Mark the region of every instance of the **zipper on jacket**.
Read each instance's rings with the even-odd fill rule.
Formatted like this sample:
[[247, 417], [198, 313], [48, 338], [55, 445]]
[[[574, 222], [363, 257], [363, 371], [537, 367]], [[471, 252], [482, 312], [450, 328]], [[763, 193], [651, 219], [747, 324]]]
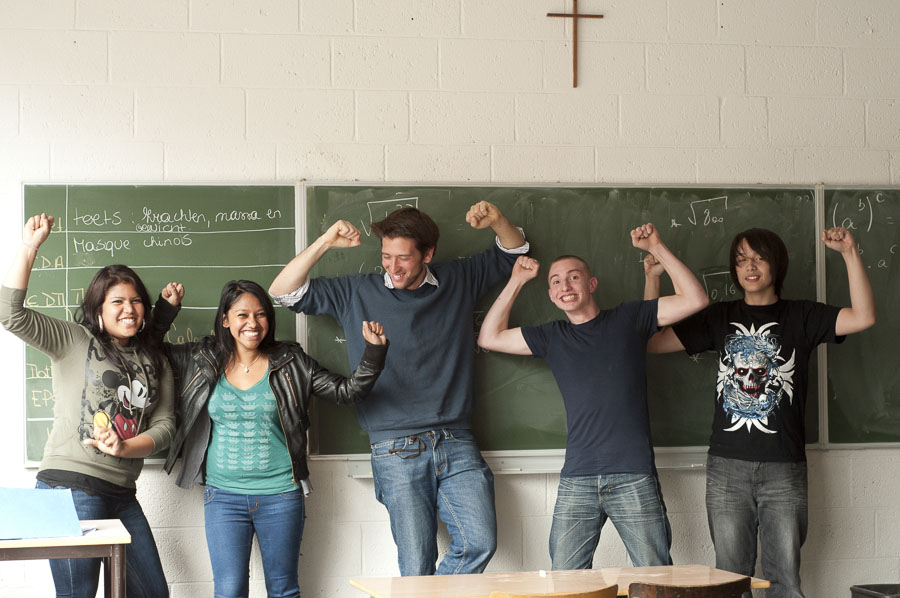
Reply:
[[[296, 474], [294, 466], [293, 452], [291, 451], [289, 438], [284, 427], [280, 405], [277, 411], [280, 425], [285, 441], [286, 446], [288, 453], [291, 457], [290, 461], [292, 474], [292, 483], [296, 486], [300, 486], [296, 479]], [[270, 381], [269, 383], [271, 389], [271, 377], [275, 375], [275, 371], [270, 371], [270, 376], [269, 374]], [[289, 381], [291, 379], [286, 370], [285, 373]], [[277, 394], [276, 396], [276, 402], [277, 404]], [[291, 392], [292, 396], [295, 393]], [[295, 406], [296, 404], [296, 398], [295, 400]]]
[[287, 380], [294, 406], [299, 408], [298, 401], [295, 393], [294, 392], [294, 387], [292, 379], [290, 375], [289, 371], [285, 370], [284, 374]]
[[181, 395], [184, 395], [185, 393], [196, 380], [202, 375], [202, 371], [198, 371], [190, 381], [185, 385], [184, 386], [181, 391]]
[[[200, 369], [189, 382], [185, 384], [181, 392], [182, 395], [203, 373]], [[210, 365], [213, 371], [216, 376], [218, 374], [216, 366], [210, 358], [206, 356], [202, 350], [198, 351], [198, 352]]]

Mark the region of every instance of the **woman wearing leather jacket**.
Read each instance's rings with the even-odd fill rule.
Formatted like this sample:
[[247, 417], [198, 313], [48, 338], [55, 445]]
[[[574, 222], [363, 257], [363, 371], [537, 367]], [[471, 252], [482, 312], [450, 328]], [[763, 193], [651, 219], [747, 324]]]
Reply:
[[[176, 378], [178, 426], [164, 469], [170, 473], [176, 459], [182, 457], [182, 467], [176, 481], [179, 486], [189, 488], [196, 482], [205, 484], [204, 497], [205, 528], [214, 578], [214, 596], [247, 596], [249, 592], [249, 563], [253, 534], [258, 537], [268, 595], [299, 596], [297, 565], [305, 515], [304, 496], [309, 491], [306, 434], [309, 425], [308, 410], [312, 395], [341, 404], [353, 404], [363, 399], [373, 387], [383, 367], [388, 345], [382, 326], [376, 322], [361, 322], [366, 347], [360, 363], [350, 378], [330, 373], [309, 357], [297, 343], [275, 341], [275, 311], [267, 293], [254, 281], [231, 281], [223, 288], [214, 326], [214, 334], [184, 345], [165, 345]], [[173, 306], [180, 306], [183, 288], [170, 285], [162, 295]]]

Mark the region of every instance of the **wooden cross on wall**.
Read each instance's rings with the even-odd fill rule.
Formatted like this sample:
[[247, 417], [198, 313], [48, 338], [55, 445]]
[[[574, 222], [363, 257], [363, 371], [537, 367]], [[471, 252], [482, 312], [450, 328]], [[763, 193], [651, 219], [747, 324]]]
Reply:
[[572, 13], [547, 13], [547, 17], [564, 17], [573, 19], [573, 88], [577, 88], [577, 64], [578, 18], [591, 18], [598, 19], [603, 18], [603, 14], [588, 14], [578, 13], [578, 0], [572, 0], [573, 4], [573, 8]]

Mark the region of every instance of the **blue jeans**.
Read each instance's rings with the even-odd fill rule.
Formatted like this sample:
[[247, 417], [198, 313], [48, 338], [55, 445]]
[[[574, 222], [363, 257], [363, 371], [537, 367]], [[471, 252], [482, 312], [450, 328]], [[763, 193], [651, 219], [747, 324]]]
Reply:
[[753, 574], [757, 557], [757, 532], [762, 552], [762, 576], [773, 584], [765, 593], [767, 598], [803, 597], [799, 575], [801, 547], [806, 538], [808, 523], [807, 466], [805, 462], [755, 462], [724, 458], [710, 455], [707, 462], [706, 498], [709, 527], [715, 550], [717, 568], [748, 576]]
[[633, 566], [672, 565], [670, 550], [672, 535], [657, 477], [653, 474], [606, 474], [608, 475], [560, 477], [549, 542], [553, 570], [576, 569], [587, 569], [591, 567], [602, 529], [607, 519], [611, 519], [625, 546]]
[[208, 485], [204, 489], [204, 512], [206, 537], [213, 573], [215, 598], [247, 597], [249, 593], [249, 566], [253, 536], [257, 535], [262, 561], [268, 597], [299, 597], [298, 564], [302, 534], [305, 520], [305, 504], [302, 491], [298, 490], [272, 495], [255, 495], [237, 494]]
[[[155, 598], [168, 596], [168, 588], [156, 545], [150, 527], [136, 498], [121, 500], [92, 495], [82, 491], [72, 489], [76, 513], [80, 520], [120, 519], [131, 536], [131, 543], [126, 546], [126, 593], [129, 598]], [[84, 558], [80, 559], [50, 559], [50, 567], [58, 598], [94, 598], [98, 589], [101, 558]], [[36, 488], [54, 491], [45, 483], [37, 480]]]
[[376, 497], [388, 510], [393, 537], [397, 547], [401, 575], [434, 575], [437, 556], [437, 526], [435, 511], [447, 526], [451, 539], [449, 550], [436, 570], [438, 574], [481, 573], [495, 552], [497, 531], [492, 472], [483, 459], [471, 432], [463, 430], [435, 430], [412, 436], [388, 440], [372, 445], [372, 467]]

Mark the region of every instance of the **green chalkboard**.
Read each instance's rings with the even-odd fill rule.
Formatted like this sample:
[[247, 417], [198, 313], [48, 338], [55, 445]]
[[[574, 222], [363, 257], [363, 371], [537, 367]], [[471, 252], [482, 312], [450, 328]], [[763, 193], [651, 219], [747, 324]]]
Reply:
[[[41, 248], [29, 283], [26, 306], [54, 316], [70, 320], [97, 268], [120, 262], [133, 268], [141, 277], [154, 300], [164, 285], [172, 280], [183, 282], [186, 288], [184, 307], [166, 340], [177, 344], [210, 333], [222, 285], [231, 279], [253, 279], [266, 286], [295, 253], [295, 191], [293, 186], [116, 186], [28, 185], [24, 187], [24, 217], [43, 212], [56, 218], [52, 234]], [[27, 346], [25, 354], [26, 460], [40, 461], [51, 424], [54, 401], [49, 357]], [[296, 335], [292, 311], [276, 309], [279, 338], [294, 339]]]
[[[439, 261], [477, 253], [494, 241], [490, 231], [474, 231], [463, 220], [468, 207], [479, 200], [490, 200], [527, 233], [533, 256], [545, 263], [564, 252], [581, 255], [591, 263], [600, 282], [596, 297], [601, 308], [643, 296], [642, 252], [631, 246], [629, 230], [650, 221], [660, 229], [663, 239], [699, 277], [713, 301], [739, 298], [728, 274], [728, 249], [735, 233], [756, 225], [777, 231], [791, 250], [791, 270], [784, 293], [786, 297], [815, 299], [815, 194], [813, 188], [641, 188], [373, 187], [315, 186], [307, 190], [307, 236], [311, 242], [338, 218], [352, 222], [364, 232], [361, 248], [329, 251], [312, 272], [314, 276], [332, 276], [360, 272], [380, 272], [380, 243], [370, 232], [370, 224], [402, 205], [413, 205], [431, 214], [442, 229], [435, 259]], [[543, 360], [482, 352], [476, 357], [476, 406], [474, 425], [482, 450], [552, 449], [565, 447], [566, 426], [562, 401], [552, 375]], [[656, 446], [704, 446], [708, 441], [712, 418], [716, 359], [712, 353], [691, 359], [684, 354], [649, 357], [648, 380], [653, 438]], [[351, 411], [319, 402], [314, 438], [321, 454], [368, 453], [368, 442]], [[309, 352], [327, 367], [346, 373], [349, 367], [341, 328], [330, 317], [308, 318]], [[532, 325], [564, 317], [547, 299], [546, 283], [541, 276], [524, 289], [512, 311], [511, 325]], [[810, 443], [818, 440], [816, 370], [813, 362], [807, 416]], [[471, 324], [477, 328], [500, 286], [482, 300]]]
[[[848, 337], [843, 344], [828, 348], [828, 440], [834, 443], [900, 442], [900, 355], [897, 348], [897, 340], [900, 335], [900, 318], [897, 307], [900, 303], [900, 189], [864, 189], [860, 190], [827, 190], [825, 194], [826, 221], [828, 226], [847, 226], [855, 236], [875, 295], [878, 320], [873, 328]], [[846, 268], [839, 254], [829, 250], [826, 260], [827, 300], [835, 305], [850, 305]]]

